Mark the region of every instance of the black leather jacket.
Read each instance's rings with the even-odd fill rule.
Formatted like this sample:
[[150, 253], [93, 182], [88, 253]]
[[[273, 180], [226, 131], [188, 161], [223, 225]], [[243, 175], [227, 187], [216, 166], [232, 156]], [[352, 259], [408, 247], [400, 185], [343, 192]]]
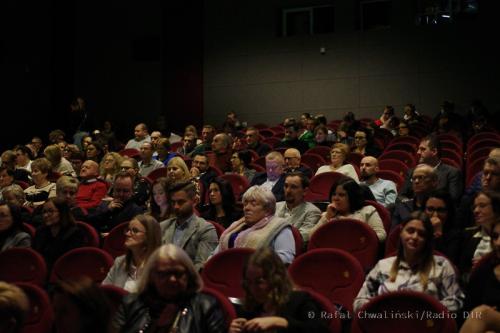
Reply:
[[[180, 317], [177, 333], [216, 333], [227, 332], [228, 326], [225, 316], [216, 299], [209, 295], [197, 293], [183, 303], [181, 307], [187, 313]], [[138, 293], [125, 296], [122, 304], [117, 311], [113, 320], [113, 332], [128, 333], [149, 332], [152, 322], [150, 314], [150, 310]]]

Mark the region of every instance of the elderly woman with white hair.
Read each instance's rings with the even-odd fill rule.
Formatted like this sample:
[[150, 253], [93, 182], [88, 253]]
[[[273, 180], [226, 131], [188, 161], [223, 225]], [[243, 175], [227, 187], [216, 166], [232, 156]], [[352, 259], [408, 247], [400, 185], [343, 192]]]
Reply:
[[275, 216], [276, 200], [272, 192], [261, 186], [252, 186], [247, 190], [243, 196], [244, 217], [232, 223], [224, 232], [221, 236], [218, 247], [214, 250], [214, 254], [221, 251], [231, 248], [253, 248], [268, 247], [272, 248], [285, 264], [290, 264], [293, 260], [295, 256], [295, 243], [290, 224], [284, 219]]
[[156, 332], [199, 333], [204, 332], [211, 333], [226, 332], [228, 326], [223, 312], [216, 299], [209, 295], [200, 292], [203, 283], [189, 256], [180, 248], [172, 244], [165, 244], [152, 253], [144, 266], [144, 270], [138, 284], [137, 293], [130, 294], [124, 298], [122, 305], [118, 310], [113, 321], [111, 331], [124, 333], [141, 332]]

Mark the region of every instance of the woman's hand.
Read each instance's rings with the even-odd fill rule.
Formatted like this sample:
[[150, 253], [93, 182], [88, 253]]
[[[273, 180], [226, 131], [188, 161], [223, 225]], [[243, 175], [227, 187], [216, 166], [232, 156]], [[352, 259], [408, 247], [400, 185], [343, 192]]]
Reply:
[[443, 225], [441, 219], [435, 216], [432, 216], [430, 220], [434, 230], [434, 236], [435, 238], [439, 238], [442, 236], [443, 232]]
[[245, 318], [236, 318], [231, 322], [228, 333], [238, 333], [243, 332], [244, 326], [247, 321]]
[[273, 329], [279, 329], [288, 327], [288, 322], [285, 318], [273, 316], [274, 317], [267, 317], [255, 318], [246, 322], [244, 326], [244, 332], [260, 332], [267, 331]]
[[337, 215], [337, 210], [334, 204], [332, 203], [331, 203], [327, 206], [326, 213], [326, 219], [329, 220], [333, 218]]

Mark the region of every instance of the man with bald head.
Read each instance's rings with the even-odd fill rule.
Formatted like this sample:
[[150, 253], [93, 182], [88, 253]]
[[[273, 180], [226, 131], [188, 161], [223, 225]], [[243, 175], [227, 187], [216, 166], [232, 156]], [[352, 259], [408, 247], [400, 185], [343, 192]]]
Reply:
[[361, 184], [364, 184], [368, 186], [375, 198], [377, 202], [381, 204], [386, 207], [393, 205], [395, 203], [397, 195], [397, 189], [395, 183], [389, 180], [381, 179], [377, 177], [377, 173], [379, 170], [378, 160], [374, 157], [370, 156], [365, 156], [361, 161], [360, 166]]
[[393, 227], [399, 224], [408, 218], [413, 211], [423, 209], [424, 201], [429, 193], [437, 189], [439, 180], [436, 170], [432, 167], [426, 164], [419, 164], [414, 169], [411, 180], [413, 193], [413, 197], [409, 198], [398, 198], [392, 217], [392, 223]]
[[126, 145], [125, 148], [127, 149], [131, 148], [135, 149], [140, 150], [141, 146], [144, 142], [151, 142], [151, 138], [149, 135], [147, 125], [143, 123], [137, 124], [134, 130], [134, 138], [129, 140]]
[[224, 133], [220, 133], [214, 136], [211, 144], [212, 150], [215, 153], [213, 161], [211, 161], [210, 165], [215, 166], [223, 172], [231, 172], [231, 164], [230, 160], [232, 155], [232, 143], [231, 138], [228, 134]]
[[75, 200], [77, 206], [85, 210], [96, 207], [100, 204], [101, 200], [106, 196], [107, 190], [107, 186], [105, 181], [98, 179], [99, 173], [99, 165], [95, 161], [87, 160], [82, 165], [80, 172], [80, 184], [78, 188]]
[[311, 178], [312, 174], [312, 172], [310, 168], [305, 167], [301, 165], [301, 155], [298, 149], [293, 148], [289, 148], [284, 152], [285, 170], [286, 173], [297, 172], [302, 172], [306, 177]]
[[284, 189], [285, 178], [284, 167], [284, 159], [280, 152], [272, 151], [266, 155], [265, 161], [266, 165], [266, 172], [257, 173], [252, 180], [251, 186], [256, 185], [261, 185], [265, 188], [272, 191], [275, 197], [277, 202], [285, 200]]

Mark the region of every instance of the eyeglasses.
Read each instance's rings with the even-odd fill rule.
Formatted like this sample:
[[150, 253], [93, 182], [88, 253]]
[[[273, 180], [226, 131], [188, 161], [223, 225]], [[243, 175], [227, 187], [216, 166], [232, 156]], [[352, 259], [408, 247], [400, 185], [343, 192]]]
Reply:
[[428, 206], [424, 209], [429, 213], [432, 214], [436, 212], [436, 213], [441, 214], [447, 213], [447, 208], [443, 207], [436, 207]]
[[129, 232], [134, 235], [141, 233], [145, 233], [145, 231], [140, 230], [134, 227], [130, 228], [128, 228], [124, 229], [124, 233], [125, 235]]
[[52, 215], [56, 213], [58, 213], [58, 211], [56, 210], [49, 209], [45, 210], [46, 209], [42, 210], [42, 214], [44, 215], [49, 214], [47, 215]]
[[333, 150], [332, 152], [331, 150], [331, 155], [336, 154], [344, 154], [340, 151]]
[[122, 165], [121, 170], [128, 170], [133, 168], [134, 167], [127, 166], [123, 166]]

